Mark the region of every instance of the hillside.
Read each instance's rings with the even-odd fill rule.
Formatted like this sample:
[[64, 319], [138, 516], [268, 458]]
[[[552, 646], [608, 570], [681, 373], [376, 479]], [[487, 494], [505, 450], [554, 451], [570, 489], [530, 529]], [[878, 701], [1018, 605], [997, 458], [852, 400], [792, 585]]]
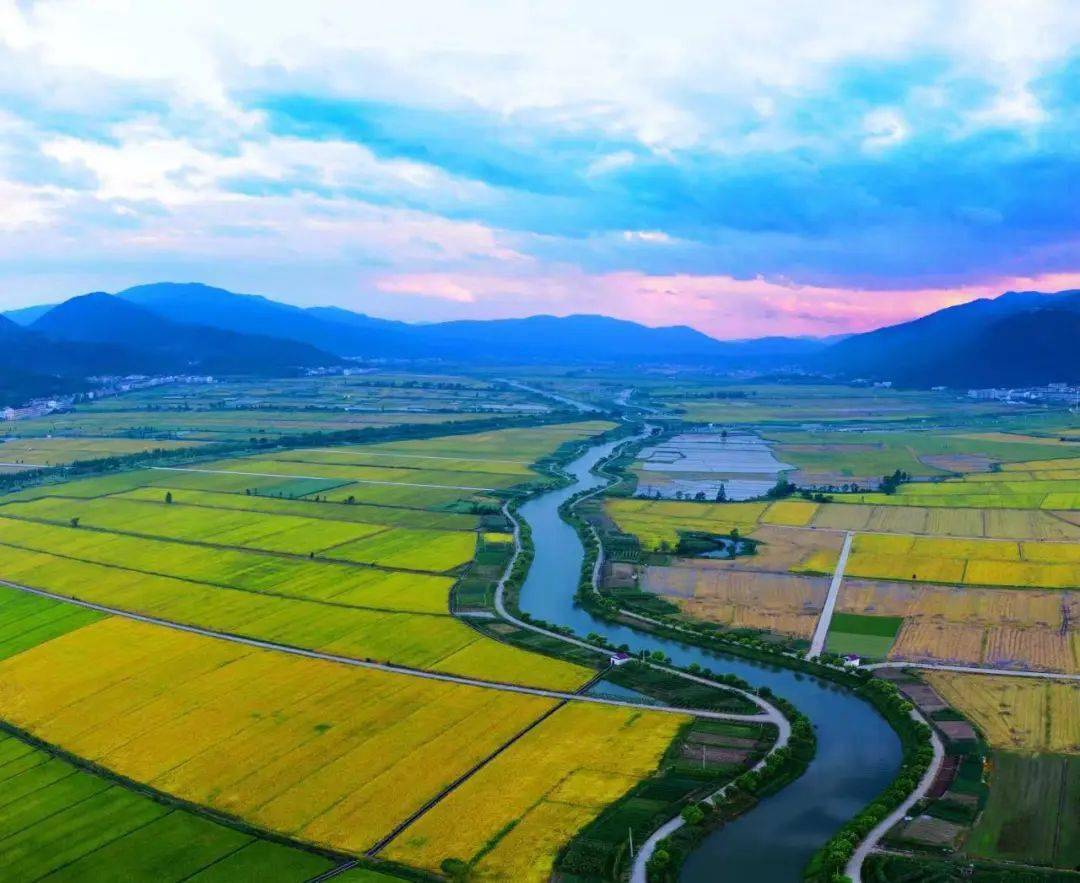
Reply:
[[1080, 313], [1080, 291], [1072, 290], [1051, 294], [1035, 292], [1008, 292], [995, 299], [981, 299], [938, 311], [918, 319], [853, 336], [830, 347], [814, 361], [815, 367], [848, 375], [891, 380], [902, 385], [933, 386], [1027, 385], [1080, 379], [1076, 357], [1068, 344], [1069, 333]]
[[239, 333], [201, 325], [176, 322], [114, 296], [103, 293], [92, 293], [67, 300], [43, 315], [30, 326], [30, 331], [55, 341], [114, 345], [129, 355], [129, 359], [143, 374], [170, 371], [192, 371], [212, 373], [273, 373], [300, 367], [334, 364], [339, 359], [310, 345], [259, 334]]

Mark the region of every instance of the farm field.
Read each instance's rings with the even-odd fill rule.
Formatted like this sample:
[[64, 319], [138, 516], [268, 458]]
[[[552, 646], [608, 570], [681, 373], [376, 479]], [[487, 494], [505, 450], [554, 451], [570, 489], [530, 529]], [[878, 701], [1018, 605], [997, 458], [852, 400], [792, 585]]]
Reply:
[[2, 516], [63, 525], [76, 518], [80, 527], [126, 534], [298, 555], [307, 555], [439, 573], [458, 567], [472, 558], [476, 537], [473, 531], [444, 531], [403, 528], [352, 521], [314, 519], [295, 515], [186, 506], [170, 496], [167, 504], [160, 494], [156, 502], [111, 497], [88, 501], [48, 497], [25, 503], [15, 502], [0, 506]]
[[689, 722], [687, 717], [575, 704], [558, 711], [401, 834], [387, 848], [386, 857], [436, 871], [447, 857], [474, 862], [474, 878], [522, 881], [547, 881], [558, 849], [579, 829], [654, 769], [681, 726]]
[[[132, 779], [280, 833], [347, 852], [363, 852], [453, 779], [555, 705], [553, 700], [350, 667], [241, 646], [112, 617], [0, 662], [0, 714], [29, 732]], [[556, 713], [467, 785], [520, 779], [521, 771], [512, 754], [521, 751], [543, 789], [531, 798], [515, 786], [524, 803], [512, 806], [502, 799], [478, 805], [498, 832], [556, 784], [555, 768], [573, 783], [575, 770], [582, 770], [581, 793], [615, 796], [653, 767], [684, 718], [640, 710], [570, 705]], [[558, 821], [549, 817], [538, 835], [562, 837]], [[625, 730], [635, 735], [614, 752], [607, 745]], [[579, 792], [563, 787], [567, 797]]]
[[199, 446], [197, 442], [169, 440], [106, 438], [12, 438], [5, 440], [0, 436], [0, 463], [11, 463], [29, 467], [66, 465], [78, 461], [89, 461], [144, 452], [157, 449], [172, 450], [195, 448]]
[[968, 675], [949, 672], [927, 671], [921, 675], [954, 707], [980, 728], [992, 747], [1016, 751], [1080, 754], [1080, 683], [985, 675]]
[[674, 602], [686, 613], [701, 619], [738, 628], [762, 629], [808, 638], [812, 633], [828, 589], [828, 580], [788, 574], [749, 572], [710, 566], [717, 562], [701, 562], [689, 559], [677, 559], [672, 566], [651, 566], [645, 569], [640, 582], [641, 588]]
[[1071, 615], [1066, 621], [1065, 612], [1073, 610], [1076, 600], [1073, 593], [1056, 591], [964, 588], [856, 579], [844, 579], [836, 610], [852, 614], [903, 618], [903, 624], [888, 657], [893, 660], [961, 663], [1074, 673], [1080, 670], [1078, 626]]
[[555, 688], [576, 688], [591, 675], [586, 669], [489, 640], [449, 614], [421, 614], [364, 607], [344, 606], [225, 588], [9, 547], [2, 549], [3, 579], [67, 596], [185, 624], [325, 652], [474, 677]]
[[78, 767], [63, 759], [0, 731], [0, 849], [4, 857], [4, 876], [10, 880], [91, 881], [155, 879], [165, 881], [193, 880], [202, 883], [226, 879], [257, 879], [280, 883], [301, 883], [334, 867], [334, 859], [268, 841], [159, 802]]
[[1080, 813], [1075, 812], [1076, 801], [1080, 795], [1080, 757], [1049, 754], [1030, 755], [1006, 751], [994, 751], [991, 757], [989, 798], [965, 845], [967, 852], [983, 858], [1026, 862], [1072, 870], [1080, 863]]
[[840, 654], [855, 654], [861, 657], [884, 658], [888, 655], [902, 623], [900, 617], [878, 616], [869, 616], [839, 612], [832, 617], [827, 638], [826, 649], [830, 652]]
[[[920, 536], [857, 534], [844, 572], [848, 575], [876, 579], [986, 586], [1045, 588], [1080, 588], [1080, 545], [1069, 543], [1012, 542], [993, 540], [969, 540]], [[815, 573], [828, 573], [835, 569], [836, 556], [829, 551], [816, 554], [805, 562], [802, 569]]]
[[[382, 498], [378, 505], [326, 502], [323, 484], [291, 488], [300, 499], [269, 496], [297, 477], [271, 478], [269, 486], [247, 476], [176, 470], [145, 470], [51, 486], [0, 498], [0, 577], [44, 590], [174, 621], [310, 649], [483, 678], [572, 689], [589, 677], [585, 669], [491, 640], [449, 614], [449, 596], [455, 580], [474, 558], [482, 519], [477, 515], [439, 510], [447, 501], [436, 488], [407, 486], [409, 507]], [[504, 484], [515, 484], [535, 475], [524, 465], [564, 443], [607, 428], [612, 424], [592, 422], [435, 439], [397, 444], [383, 452], [411, 463], [437, 463], [438, 474], [453, 482], [475, 475], [476, 455], [497, 450], [518, 457], [492, 473]], [[362, 445], [331, 449], [331, 459], [365, 457]], [[411, 466], [379, 469], [386, 474], [429, 477], [429, 471]], [[316, 469], [367, 469], [319, 462]], [[399, 485], [372, 485], [379, 490], [396, 491]], [[452, 489], [454, 502], [471, 494]], [[325, 460], [327, 451], [320, 448], [312, 456]], [[235, 460], [242, 467], [261, 461]]]

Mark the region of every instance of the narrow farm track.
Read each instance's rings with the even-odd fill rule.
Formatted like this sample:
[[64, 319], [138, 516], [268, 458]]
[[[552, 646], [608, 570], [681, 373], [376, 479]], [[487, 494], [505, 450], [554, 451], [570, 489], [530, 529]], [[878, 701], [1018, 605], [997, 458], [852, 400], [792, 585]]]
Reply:
[[660, 705], [645, 705], [641, 703], [575, 693], [472, 678], [393, 664], [370, 661], [242, 636], [146, 615], [78, 599], [0, 579], [0, 585], [41, 597], [140, 622], [241, 645], [335, 663], [413, 677], [481, 688], [561, 700], [584, 702], [720, 720], [761, 723], [767, 720], [766, 715], [752, 715]]
[[847, 531], [844, 541], [832, 579], [829, 590], [813, 635], [810, 648], [807, 654], [808, 659], [818, 658], [824, 649], [829, 629], [843, 579], [844, 572], [850, 552], [854, 535], [853, 531]]
[[868, 670], [876, 670], [888, 668], [895, 668], [899, 669], [910, 668], [945, 671], [958, 673], [1047, 679], [1071, 681], [1080, 681], [1080, 674], [1073, 674], [1035, 670], [1024, 670], [938, 663], [891, 661], [870, 664], [863, 667]]
[[[215, 470], [190, 467], [163, 467], [155, 466], [149, 468], [160, 471], [181, 472], [191, 472], [204, 474], [227, 475], [241, 475], [245, 476], [324, 481], [328, 480], [326, 476], [315, 476], [244, 471], [234, 470]], [[400, 482], [366, 479], [346, 479], [343, 483], [388, 486], [400, 486], [433, 489], [443, 489], [490, 493], [498, 490], [493, 488], [421, 483]]]
[[[844, 875], [854, 883], [862, 883], [861, 870], [866, 858], [877, 846], [893, 826], [903, 819], [910, 809], [928, 793], [938, 774], [945, 755], [944, 746], [936, 731], [931, 727], [931, 742], [933, 757], [926, 771], [915, 788], [902, 803], [872, 829], [856, 847], [845, 868]], [[912, 710], [911, 717], [920, 723], [930, 725], [918, 711]]]

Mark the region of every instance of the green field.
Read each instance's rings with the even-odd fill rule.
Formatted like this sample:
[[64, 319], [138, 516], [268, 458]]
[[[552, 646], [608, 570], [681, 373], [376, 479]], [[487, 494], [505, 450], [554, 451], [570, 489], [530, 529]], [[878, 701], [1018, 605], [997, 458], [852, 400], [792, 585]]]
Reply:
[[10, 880], [89, 881], [142, 880], [181, 881], [304, 881], [335, 866], [329, 858], [265, 840], [155, 800], [78, 767], [63, 759], [0, 731], [0, 852], [3, 856], [3, 877]]
[[863, 657], [880, 658], [886, 657], [903, 622], [903, 617], [887, 616], [871, 616], [838, 612], [833, 614], [827, 638], [826, 648], [829, 652], [841, 654], [855, 654]]
[[981, 857], [1027, 862], [1071, 869], [1080, 864], [1080, 757], [1055, 755], [1028, 755], [996, 750], [992, 756], [989, 799], [966, 844], [968, 852]]

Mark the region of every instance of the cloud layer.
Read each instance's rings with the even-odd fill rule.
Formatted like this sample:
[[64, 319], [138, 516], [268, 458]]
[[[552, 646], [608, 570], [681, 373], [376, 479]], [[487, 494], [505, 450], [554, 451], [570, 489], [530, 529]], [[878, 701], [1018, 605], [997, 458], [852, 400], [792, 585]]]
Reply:
[[825, 334], [861, 329], [1007, 288], [1080, 286], [1078, 177], [1080, 7], [1068, 0], [791, 4], [520, 3], [401, 2], [385, 5], [311, 1], [303, 8], [261, 3], [0, 2], [0, 307], [159, 279], [197, 279], [304, 303], [331, 303], [407, 319], [600, 311], [658, 324], [685, 320], [721, 337], [787, 333]]

